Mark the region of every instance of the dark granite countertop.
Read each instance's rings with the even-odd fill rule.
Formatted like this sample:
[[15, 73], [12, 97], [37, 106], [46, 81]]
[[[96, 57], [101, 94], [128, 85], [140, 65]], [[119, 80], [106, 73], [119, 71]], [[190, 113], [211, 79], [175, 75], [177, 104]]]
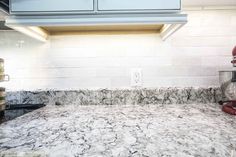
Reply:
[[4, 114], [0, 116], [0, 124], [14, 119], [21, 116], [25, 114], [33, 111], [33, 109], [19, 109], [15, 110], [6, 110]]

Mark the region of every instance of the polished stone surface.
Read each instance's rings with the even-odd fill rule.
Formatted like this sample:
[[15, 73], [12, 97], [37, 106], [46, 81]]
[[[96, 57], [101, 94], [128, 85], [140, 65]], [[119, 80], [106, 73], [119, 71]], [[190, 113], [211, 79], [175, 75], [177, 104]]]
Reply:
[[109, 106], [105, 105], [95, 106], [65, 105], [59, 106], [49, 105], [45, 107], [27, 114], [14, 120], [4, 123], [0, 125], [0, 156], [8, 154], [8, 156], [15, 154], [35, 156], [69, 157], [73, 156], [94, 157], [125, 157], [129, 156], [136, 157], [142, 156], [159, 157], [159, 156], [170, 157], [228, 157], [236, 155], [236, 117], [223, 113], [217, 104], [192, 104], [148, 105], [144, 104], [142, 105], [117, 105]]
[[33, 111], [33, 109], [20, 109], [16, 110], [5, 110], [4, 113], [0, 118], [0, 124], [14, 119], [21, 116], [25, 114]]
[[220, 89], [216, 87], [208, 88], [155, 88], [151, 89], [147, 88], [135, 89], [107, 89], [87, 90], [61, 91], [50, 90], [46, 91], [20, 91], [12, 92], [8, 91], [7, 96], [7, 102], [10, 104], [37, 104], [41, 103], [50, 104], [54, 104], [58, 102], [65, 104], [90, 105], [125, 105], [130, 104], [134, 105], [151, 104], [185, 104], [208, 103], [216, 103], [223, 98]]

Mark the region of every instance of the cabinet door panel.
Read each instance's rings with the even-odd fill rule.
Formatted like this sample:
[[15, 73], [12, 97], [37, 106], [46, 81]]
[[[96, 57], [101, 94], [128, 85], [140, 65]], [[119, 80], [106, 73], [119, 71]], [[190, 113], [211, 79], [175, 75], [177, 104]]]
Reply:
[[101, 10], [140, 10], [179, 10], [181, 5], [181, 0], [98, 0], [98, 9]]
[[81, 11], [86, 11], [93, 10], [93, 0], [11, 0], [11, 11], [14, 12], [60, 12]]

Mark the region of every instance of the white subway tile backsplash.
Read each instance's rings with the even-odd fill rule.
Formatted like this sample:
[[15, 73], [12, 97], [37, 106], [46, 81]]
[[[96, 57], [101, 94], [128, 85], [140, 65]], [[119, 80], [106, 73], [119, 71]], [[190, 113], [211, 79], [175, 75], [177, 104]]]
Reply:
[[186, 56], [180, 55], [182, 56], [173, 56], [172, 59], [172, 65], [175, 66], [201, 66], [201, 57], [197, 56]]
[[203, 56], [201, 57], [208, 56], [231, 56], [232, 47], [226, 46], [228, 47], [193, 47], [195, 48], [191, 47], [179, 47], [178, 50], [180, 51], [176, 51], [176, 55], [189, 56], [195, 57], [196, 56]]
[[236, 26], [236, 15], [234, 16], [232, 16], [231, 19], [231, 26]]
[[[108, 78], [90, 77], [91, 78], [84, 77], [80, 77], [82, 78], [56, 78], [48, 79], [49, 78], [42, 79], [21, 79], [21, 82], [24, 90], [41, 89], [53, 89], [62, 90], [71, 89], [71, 90], [75, 89], [96, 88], [110, 88], [111, 86], [110, 79]], [[11, 86], [10, 89], [12, 89]]]
[[221, 66], [231, 66], [231, 62], [232, 58], [231, 56], [208, 56], [210, 57], [205, 56], [207, 57], [202, 57], [202, 66], [210, 66], [214, 67]]
[[8, 82], [1, 82], [1, 87], [6, 87], [6, 90], [9, 91], [21, 90], [24, 89], [22, 82], [22, 80], [18, 79], [10, 78], [10, 81]]
[[218, 71], [217, 67], [198, 66], [191, 65], [193, 66], [174, 66], [150, 67], [143, 67], [143, 75], [145, 78], [152, 77], [189, 77], [208, 76], [217, 76], [218, 74], [217, 69]]
[[173, 46], [182, 47], [200, 47], [207, 47], [205, 46], [214, 47], [221, 47], [230, 46], [231, 37], [224, 36], [220, 37], [219, 36], [213, 37], [212, 36], [210, 37], [201, 36], [195, 37], [196, 36], [191, 37], [187, 36], [182, 36], [184, 37], [177, 37], [173, 38], [172, 43]]
[[223, 26], [228, 27], [231, 23], [231, 18], [232, 14], [235, 14], [231, 12], [234, 12], [232, 11], [227, 11], [217, 10], [213, 10], [211, 11], [202, 11], [203, 15], [202, 21], [201, 22], [201, 26], [220, 26], [225, 27]]
[[230, 36], [228, 37], [235, 36], [236, 36], [235, 27], [230, 25], [226, 27], [224, 26], [217, 26], [213, 27], [207, 26], [207, 27], [202, 26], [197, 28], [198, 27], [185, 27], [178, 32], [175, 36], [182, 37], [182, 34], [185, 34], [186, 37], [222, 37], [220, 36], [225, 37]]
[[125, 88], [130, 87], [131, 83], [131, 80], [129, 76], [119, 76], [115, 77], [111, 77], [111, 88]]
[[68, 89], [91, 88], [123, 88], [130, 87], [130, 73], [132, 68], [138, 68], [142, 69], [143, 75], [143, 87], [164, 87], [177, 86], [181, 87], [192, 86], [218, 86], [218, 71], [231, 68], [231, 53], [232, 49], [236, 44], [236, 11], [232, 10], [225, 11], [217, 10], [209, 11], [186, 11], [189, 15], [189, 22], [178, 32], [172, 37], [166, 41], [162, 41], [159, 34], [104, 34], [97, 35], [93, 34], [85, 35], [52, 36], [48, 43], [42, 43], [32, 39], [14, 31], [0, 31], [0, 58], [5, 58], [5, 72], [11, 75], [11, 82], [1, 83], [1, 86], [5, 86], [10, 90], [18, 90], [23, 89], [27, 90], [42, 89]]
[[209, 85], [212, 86], [219, 86], [219, 81], [218, 77], [160, 77], [156, 78], [157, 77], [153, 78], [148, 78], [144, 79], [144, 86], [147, 87], [171, 87], [169, 86], [178, 87], [208, 87]]
[[126, 76], [126, 77], [128, 76], [128, 72], [127, 67], [103, 67], [99, 68], [96, 68], [96, 76], [99, 77], [122, 77]]
[[194, 13], [194, 11], [190, 11], [188, 15], [188, 23], [184, 26], [189, 27], [190, 26], [194, 27], [198, 27], [198, 29], [201, 25], [201, 23], [203, 19], [204, 15], [200, 13], [195, 11]]
[[212, 86], [219, 86], [219, 78], [217, 77], [208, 76], [206, 77], [194, 77], [190, 78], [192, 77], [175, 78], [174, 80], [174, 84], [175, 86], [184, 87], [188, 86], [199, 87], [199, 86], [202, 87], [208, 87], [209, 85]]
[[234, 47], [236, 44], [236, 36], [235, 36], [231, 38], [231, 47]]
[[17, 71], [10, 72], [8, 71], [9, 74], [15, 78], [21, 79], [28, 78], [26, 79], [32, 78], [30, 79], [47, 78], [70, 78], [91, 77], [95, 77], [96, 75], [96, 69], [94, 68], [40, 68], [34, 69], [36, 68], [26, 68], [22, 69], [18, 69]]

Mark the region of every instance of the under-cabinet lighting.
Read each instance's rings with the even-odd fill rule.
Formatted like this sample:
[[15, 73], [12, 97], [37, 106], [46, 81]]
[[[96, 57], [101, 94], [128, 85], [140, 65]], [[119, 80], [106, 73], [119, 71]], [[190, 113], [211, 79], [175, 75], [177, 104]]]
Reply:
[[161, 30], [160, 35], [161, 33], [161, 36], [164, 41], [175, 32], [181, 28], [184, 24], [165, 24]]
[[38, 27], [28, 26], [23, 27], [17, 26], [11, 26], [11, 28], [22, 33], [38, 40], [43, 41], [41, 42], [46, 42], [48, 37], [48, 34], [42, 29]]

